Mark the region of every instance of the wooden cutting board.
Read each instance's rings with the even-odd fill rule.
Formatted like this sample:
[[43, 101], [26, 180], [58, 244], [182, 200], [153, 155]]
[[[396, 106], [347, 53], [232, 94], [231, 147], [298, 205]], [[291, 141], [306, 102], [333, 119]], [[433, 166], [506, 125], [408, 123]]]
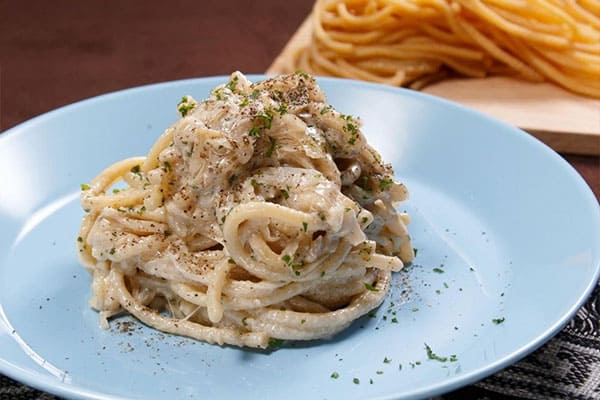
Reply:
[[[600, 155], [600, 100], [585, 97], [574, 94], [550, 83], [534, 83], [503, 77], [492, 77], [480, 79], [458, 79], [446, 80], [427, 87], [424, 92], [466, 105], [525, 130], [541, 140], [558, 152], [594, 155]], [[308, 44], [311, 39], [311, 20], [309, 16], [298, 29], [266, 72], [269, 74], [284, 73], [289, 62], [297, 51]]]

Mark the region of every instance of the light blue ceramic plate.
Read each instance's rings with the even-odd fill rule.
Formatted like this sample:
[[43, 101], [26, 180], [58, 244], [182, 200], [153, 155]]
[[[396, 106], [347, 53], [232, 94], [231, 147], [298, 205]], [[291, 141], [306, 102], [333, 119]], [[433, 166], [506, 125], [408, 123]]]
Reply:
[[[393, 291], [374, 317], [358, 320], [345, 332], [331, 340], [289, 345], [270, 353], [209, 345], [156, 332], [137, 323], [129, 327], [117, 320], [109, 331], [99, 328], [97, 314], [88, 307], [90, 278], [77, 261], [74, 244], [82, 215], [78, 200], [80, 186], [109, 164], [132, 155], [144, 155], [161, 132], [176, 120], [175, 106], [184, 93], [201, 99], [227, 78], [221, 77], [152, 85], [102, 96], [53, 111], [0, 135], [0, 372], [28, 384], [62, 396], [78, 398], [327, 399], [365, 399], [420, 398], [446, 392], [480, 379], [520, 359], [550, 338], [570, 319], [592, 289], [600, 272], [600, 212], [597, 200], [577, 173], [553, 151], [523, 132], [459, 106], [415, 92], [343, 80], [320, 80], [332, 104], [341, 112], [361, 116], [368, 139], [393, 166], [412, 194], [409, 202], [403, 206], [412, 216], [410, 230], [418, 253], [415, 264], [396, 275]], [[427, 358], [426, 343], [437, 356], [447, 358], [446, 362]]]

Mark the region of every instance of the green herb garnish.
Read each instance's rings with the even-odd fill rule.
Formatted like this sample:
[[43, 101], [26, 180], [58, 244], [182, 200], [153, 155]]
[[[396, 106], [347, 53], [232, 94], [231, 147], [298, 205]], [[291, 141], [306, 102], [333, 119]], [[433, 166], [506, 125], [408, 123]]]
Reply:
[[261, 120], [265, 129], [270, 129], [272, 124], [273, 116], [272, 112], [269, 110], [261, 112], [255, 116]]
[[305, 72], [301, 70], [297, 70], [296, 69], [295, 74], [303, 78], [308, 79], [310, 78], [310, 75]]
[[287, 111], [288, 107], [286, 103], [281, 103], [279, 107], [274, 111], [276, 111], [281, 115], [285, 114]]
[[427, 355], [428, 358], [432, 360], [435, 360], [441, 362], [445, 362], [449, 359], [446, 357], [442, 357], [434, 353], [429, 345], [425, 343], [425, 348]]
[[276, 139], [270, 136], [268, 136], [268, 140], [269, 138], [270, 145], [265, 154], [266, 157], [271, 157], [276, 147]]
[[177, 106], [177, 110], [180, 114], [183, 118], [184, 117], [192, 110], [197, 106], [197, 103], [189, 96], [184, 96], [180, 101]]
[[256, 137], [260, 136], [260, 128], [256, 125], [252, 127], [249, 132], [248, 135], [252, 137]]
[[270, 338], [269, 341], [268, 347], [270, 348], [274, 348], [281, 347], [284, 341], [281, 339], [274, 338]]
[[320, 110], [320, 114], [323, 115], [325, 114], [333, 108], [329, 105], [327, 105], [325, 106]]
[[366, 289], [370, 291], [377, 292], [380, 290], [375, 287], [367, 283], [364, 284], [364, 285]]
[[355, 125], [349, 123], [346, 127], [351, 133], [351, 136], [349, 140], [348, 139], [348, 144], [353, 145], [355, 144], [357, 137], [357, 129]]
[[232, 91], [233, 92], [235, 92], [238, 81], [238, 77], [236, 74], [226, 85], [226, 87]]
[[393, 180], [389, 178], [384, 178], [379, 181], [379, 186], [380, 190], [384, 191], [385, 190], [393, 183]]
[[214, 94], [218, 101], [219, 100], [223, 100], [222, 89], [223, 88], [218, 88], [220, 89], [214, 89], [212, 93]]
[[343, 129], [351, 134], [350, 140], [349, 138], [348, 142], [351, 145], [355, 144], [356, 140], [358, 136], [358, 128], [353, 122], [353, 117], [350, 115], [341, 114], [341, 118], [345, 120], [346, 124]]

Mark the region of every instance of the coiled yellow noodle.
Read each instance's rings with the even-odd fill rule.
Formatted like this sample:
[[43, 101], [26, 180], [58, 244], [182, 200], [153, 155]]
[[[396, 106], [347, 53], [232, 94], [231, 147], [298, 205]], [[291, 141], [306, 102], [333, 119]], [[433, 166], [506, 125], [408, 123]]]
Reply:
[[451, 71], [470, 77], [482, 77], [495, 74], [511, 75], [533, 81], [548, 80], [576, 93], [596, 98], [600, 97], [600, 4], [595, 0], [578, 1], [573, 0], [317, 0], [312, 13], [313, 30], [310, 44], [299, 52], [287, 69], [292, 70], [299, 69], [316, 74], [343, 77], [417, 88], [444, 77]]

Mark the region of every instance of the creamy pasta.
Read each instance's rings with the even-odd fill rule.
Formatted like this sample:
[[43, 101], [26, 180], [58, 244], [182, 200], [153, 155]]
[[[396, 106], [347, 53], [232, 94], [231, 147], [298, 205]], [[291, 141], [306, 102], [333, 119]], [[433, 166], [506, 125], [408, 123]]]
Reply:
[[[302, 73], [279, 76], [252, 84], [242, 73], [234, 72], [227, 83], [217, 87], [201, 103], [186, 95], [177, 106], [181, 118], [164, 132], [145, 157], [135, 157], [115, 163], [82, 188], [81, 203], [86, 212], [77, 241], [80, 260], [92, 275], [92, 307], [98, 310], [104, 327], [112, 316], [125, 312], [156, 329], [213, 343], [265, 348], [271, 339], [300, 340], [327, 338], [349, 326], [351, 322], [380, 305], [390, 286], [391, 275], [414, 257], [407, 229], [409, 217], [394, 208], [409, 195], [405, 186], [394, 180], [392, 169], [367, 142], [360, 129], [360, 119], [339, 112], [329, 105], [313, 77]], [[126, 189], [113, 189], [119, 181]]]

